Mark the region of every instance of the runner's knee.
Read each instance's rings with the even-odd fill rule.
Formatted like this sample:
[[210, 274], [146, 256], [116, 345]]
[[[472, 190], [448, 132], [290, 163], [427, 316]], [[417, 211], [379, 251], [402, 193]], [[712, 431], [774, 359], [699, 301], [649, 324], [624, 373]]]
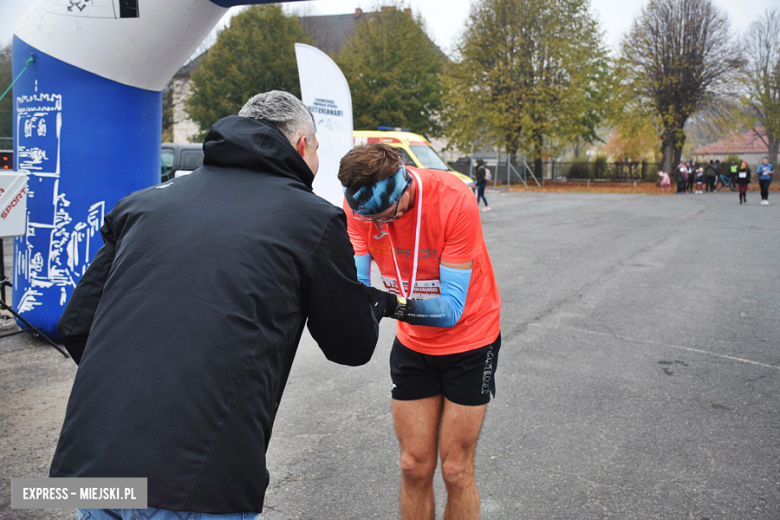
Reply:
[[447, 486], [461, 486], [473, 480], [474, 476], [473, 462], [467, 458], [448, 458], [442, 462], [442, 476]]
[[426, 454], [420, 457], [407, 452], [402, 452], [400, 461], [401, 471], [404, 478], [414, 480], [432, 480], [437, 464], [435, 453], [431, 455]]

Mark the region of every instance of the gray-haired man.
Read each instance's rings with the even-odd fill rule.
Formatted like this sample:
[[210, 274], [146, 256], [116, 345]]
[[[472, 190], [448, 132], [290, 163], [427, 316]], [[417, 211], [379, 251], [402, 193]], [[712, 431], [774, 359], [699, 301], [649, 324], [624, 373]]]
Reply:
[[102, 232], [105, 242], [74, 292], [58, 325], [67, 348], [79, 366], [50, 474], [54, 477], [147, 477], [149, 510], [83, 510], [91, 519], [153, 517], [157, 520], [192, 517], [250, 519], [260, 514], [268, 481], [265, 455], [274, 419], [305, 323], [328, 359], [341, 364], [360, 365], [369, 361], [378, 338], [378, 319], [384, 311], [384, 300], [358, 282], [343, 211], [313, 194], [310, 187], [319, 164], [312, 117], [303, 103], [289, 93], [274, 91], [254, 96], [239, 113], [216, 122], [206, 137], [204, 166], [185, 177], [129, 195], [106, 216]]

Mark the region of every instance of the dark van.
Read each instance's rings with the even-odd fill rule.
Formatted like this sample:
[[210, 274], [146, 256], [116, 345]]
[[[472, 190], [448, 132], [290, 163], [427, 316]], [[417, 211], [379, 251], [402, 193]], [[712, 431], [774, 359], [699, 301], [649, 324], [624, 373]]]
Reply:
[[202, 144], [163, 143], [161, 150], [161, 182], [165, 182], [174, 178], [191, 173], [194, 170], [202, 166], [204, 155]]

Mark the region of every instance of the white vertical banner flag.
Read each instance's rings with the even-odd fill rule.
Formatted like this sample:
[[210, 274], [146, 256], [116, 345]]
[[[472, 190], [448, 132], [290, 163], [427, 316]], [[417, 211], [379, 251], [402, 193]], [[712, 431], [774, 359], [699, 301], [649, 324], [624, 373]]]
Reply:
[[351, 96], [348, 84], [342, 72], [333, 60], [318, 48], [296, 42], [295, 49], [301, 88], [302, 100], [312, 113], [315, 122], [316, 136], [319, 143], [319, 170], [313, 182], [314, 192], [337, 206], [342, 207], [343, 193], [342, 188], [337, 176], [340, 160], [353, 146], [353, 125]]

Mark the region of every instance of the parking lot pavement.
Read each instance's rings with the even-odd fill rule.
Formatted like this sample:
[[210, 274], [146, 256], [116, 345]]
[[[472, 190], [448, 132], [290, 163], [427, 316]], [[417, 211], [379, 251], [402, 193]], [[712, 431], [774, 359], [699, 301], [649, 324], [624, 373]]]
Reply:
[[[483, 228], [502, 294], [502, 346], [497, 367], [498, 395], [489, 408], [477, 452], [476, 469], [484, 519], [780, 519], [780, 300], [780, 206], [759, 206], [756, 194], [745, 207], [730, 193], [660, 197], [604, 194], [546, 193], [487, 193], [493, 211], [482, 214]], [[382, 338], [373, 359], [365, 367], [349, 368], [328, 363], [308, 336], [303, 339], [279, 413], [268, 453], [271, 482], [262, 519], [396, 519], [399, 472], [390, 406], [388, 358], [395, 327], [390, 320], [382, 322]], [[0, 338], [0, 420], [0, 462], [16, 476], [40, 476], [53, 450], [73, 370], [55, 351], [41, 348], [4, 351]], [[441, 518], [446, 494], [437, 471], [437, 518]], [[8, 492], [0, 487], [0, 517], [16, 518], [7, 508]], [[18, 518], [64, 518], [65, 512], [32, 512]], [[35, 399], [25, 398], [15, 387], [36, 388]], [[40, 418], [34, 428], [26, 428], [23, 413]], [[36, 403], [51, 395], [46, 409]]]

